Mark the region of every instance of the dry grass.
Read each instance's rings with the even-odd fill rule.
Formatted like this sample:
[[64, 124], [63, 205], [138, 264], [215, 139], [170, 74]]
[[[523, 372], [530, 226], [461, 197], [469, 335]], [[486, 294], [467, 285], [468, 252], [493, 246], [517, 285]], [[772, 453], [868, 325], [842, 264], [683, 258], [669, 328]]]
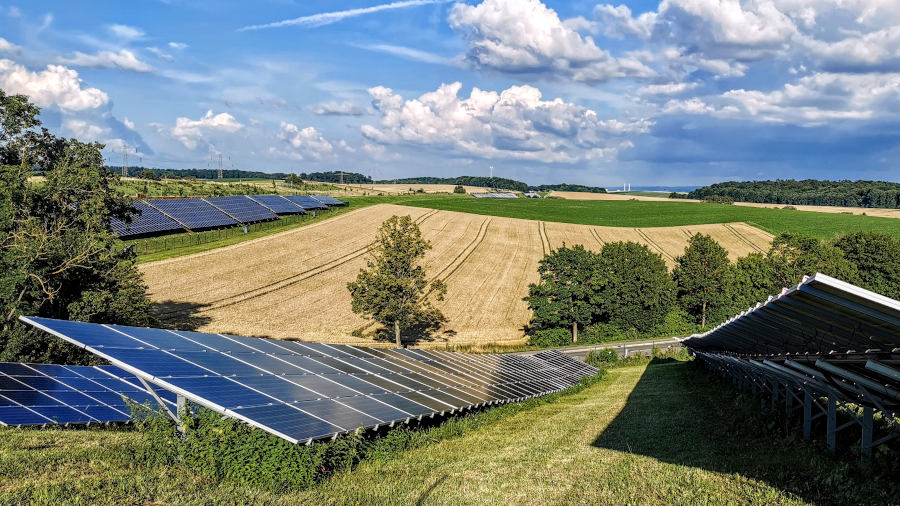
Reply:
[[379, 224], [394, 214], [412, 216], [433, 246], [424, 259], [427, 275], [445, 281], [448, 287], [446, 301], [438, 303], [448, 320], [440, 336], [423, 346], [478, 344], [514, 345], [524, 342], [523, 327], [531, 317], [523, 298], [527, 293], [527, 284], [537, 281], [537, 262], [551, 249], [579, 244], [598, 252], [605, 242], [629, 240], [648, 244], [652, 250], [659, 252], [670, 267], [694, 232], [710, 234], [726, 248], [733, 259], [759, 249], [767, 249], [773, 236], [743, 223], [636, 229], [579, 225], [497, 217], [383, 204], [352, 211], [313, 225], [211, 251], [142, 265], [152, 298], [160, 304], [160, 316], [171, 323], [183, 322], [202, 331], [361, 344], [370, 340], [353, 336], [354, 330], [369, 335], [376, 326], [351, 311], [346, 282], [353, 280], [365, 261]]
[[[609, 193], [568, 192], [554, 191], [548, 195], [570, 200], [604, 200], [619, 201], [628, 200], [697, 203], [702, 201], [694, 199], [671, 199], [664, 197], [659, 197]], [[888, 209], [830, 206], [798, 205], [791, 205], [799, 211], [862, 215], [893, 218], [900, 218], [900, 209]], [[783, 204], [775, 204], [744, 202], [735, 202], [734, 205], [739, 206], [780, 209], [786, 206]]]

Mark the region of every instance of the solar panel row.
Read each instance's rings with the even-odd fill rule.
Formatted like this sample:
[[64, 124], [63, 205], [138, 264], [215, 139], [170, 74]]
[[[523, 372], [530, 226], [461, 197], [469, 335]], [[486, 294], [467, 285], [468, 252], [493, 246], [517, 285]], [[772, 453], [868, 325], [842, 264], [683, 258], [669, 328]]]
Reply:
[[239, 224], [236, 220], [223, 213], [207, 202], [199, 198], [180, 198], [178, 199], [159, 199], [147, 200], [148, 204], [181, 223], [187, 228], [195, 230], [234, 225]]
[[[45, 364], [0, 363], [0, 425], [13, 426], [60, 424], [78, 424], [120, 422], [128, 421], [131, 417], [124, 396], [138, 403], [155, 402], [153, 398], [141, 385], [137, 378], [114, 366], [68, 366]], [[175, 396], [167, 392], [162, 392], [163, 399], [174, 406]]]
[[597, 370], [562, 355], [545, 354], [538, 357], [511, 355], [474, 355], [441, 351], [384, 349], [288, 341], [62, 321], [22, 316], [22, 320], [80, 346], [161, 387], [198, 404], [248, 423], [293, 442], [309, 441], [365, 427], [374, 427], [423, 416], [524, 399], [564, 389]]
[[127, 223], [115, 218], [111, 220], [110, 224], [114, 232], [120, 236], [133, 236], [145, 234], [178, 230], [183, 230], [184, 228], [181, 224], [154, 208], [139, 200], [134, 200], [133, 205], [138, 212], [132, 216], [132, 223]]
[[507, 192], [496, 192], [492, 193], [473, 193], [472, 196], [476, 198], [484, 198], [507, 199], [513, 199], [518, 197], [515, 193]]
[[277, 215], [273, 212], [264, 206], [244, 195], [232, 196], [210, 197], [202, 199], [241, 223], [247, 224], [277, 219]]
[[335, 198], [330, 196], [318, 195], [313, 195], [313, 198], [328, 206], [344, 206], [348, 204]]
[[248, 197], [259, 203], [277, 214], [305, 214], [304, 209], [281, 196], [277, 195], [254, 195]]
[[316, 210], [327, 209], [326, 205], [312, 197], [308, 196], [284, 196], [284, 198], [306, 210]]

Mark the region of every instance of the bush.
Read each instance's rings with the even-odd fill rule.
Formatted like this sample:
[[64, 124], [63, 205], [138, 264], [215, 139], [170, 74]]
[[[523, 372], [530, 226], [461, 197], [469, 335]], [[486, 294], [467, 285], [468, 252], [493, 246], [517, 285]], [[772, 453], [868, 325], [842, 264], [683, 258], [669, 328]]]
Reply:
[[699, 331], [699, 327], [693, 322], [691, 316], [681, 308], [678, 307], [666, 314], [662, 323], [654, 329], [653, 335], [657, 337], [671, 337], [675, 336], [682, 337], [690, 335]]
[[535, 332], [529, 339], [528, 344], [532, 346], [537, 346], [546, 348], [564, 346], [572, 343], [572, 334], [567, 328], [554, 328], [552, 329], [540, 330]]
[[618, 363], [620, 358], [617, 352], [610, 348], [605, 348], [601, 350], [591, 350], [587, 355], [584, 362], [599, 369]]
[[465, 194], [466, 192], [465, 188], [462, 186], [460, 185], [456, 185], [453, 191], [454, 194]]

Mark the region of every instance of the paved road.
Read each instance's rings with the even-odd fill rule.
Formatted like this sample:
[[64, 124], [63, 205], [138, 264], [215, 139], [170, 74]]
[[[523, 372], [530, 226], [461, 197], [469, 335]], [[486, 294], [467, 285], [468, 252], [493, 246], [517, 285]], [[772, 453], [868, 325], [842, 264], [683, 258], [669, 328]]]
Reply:
[[[646, 340], [626, 342], [605, 343], [586, 346], [576, 346], [556, 348], [560, 352], [570, 355], [580, 360], [584, 360], [589, 351], [610, 348], [616, 350], [620, 356], [625, 356], [636, 352], [641, 353], [649, 353], [654, 345], [661, 349], [674, 348], [681, 348], [681, 343], [672, 338], [663, 338], [665, 339]], [[532, 354], [535, 352], [521, 352], [521, 354]]]

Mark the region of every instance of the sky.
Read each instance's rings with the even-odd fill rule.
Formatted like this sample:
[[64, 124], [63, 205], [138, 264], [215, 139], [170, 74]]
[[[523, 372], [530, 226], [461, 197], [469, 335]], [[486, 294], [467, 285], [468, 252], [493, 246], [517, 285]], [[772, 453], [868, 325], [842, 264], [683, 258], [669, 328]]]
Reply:
[[129, 165], [165, 168], [217, 168], [220, 154], [225, 168], [297, 173], [324, 170], [355, 171], [380, 179], [493, 174], [537, 184], [564, 182], [605, 186], [703, 185], [719, 181], [788, 178], [900, 180], [900, 3], [896, 0], [637, 0], [624, 2], [509, 0], [457, 1], [423, 0], [321, 2], [281, 0], [229, 1], [174, 0], [130, 2], [56, 1], [0, 2], [0, 90], [27, 95], [42, 108], [41, 121], [56, 134], [104, 143], [107, 162], [119, 166], [126, 151]]

